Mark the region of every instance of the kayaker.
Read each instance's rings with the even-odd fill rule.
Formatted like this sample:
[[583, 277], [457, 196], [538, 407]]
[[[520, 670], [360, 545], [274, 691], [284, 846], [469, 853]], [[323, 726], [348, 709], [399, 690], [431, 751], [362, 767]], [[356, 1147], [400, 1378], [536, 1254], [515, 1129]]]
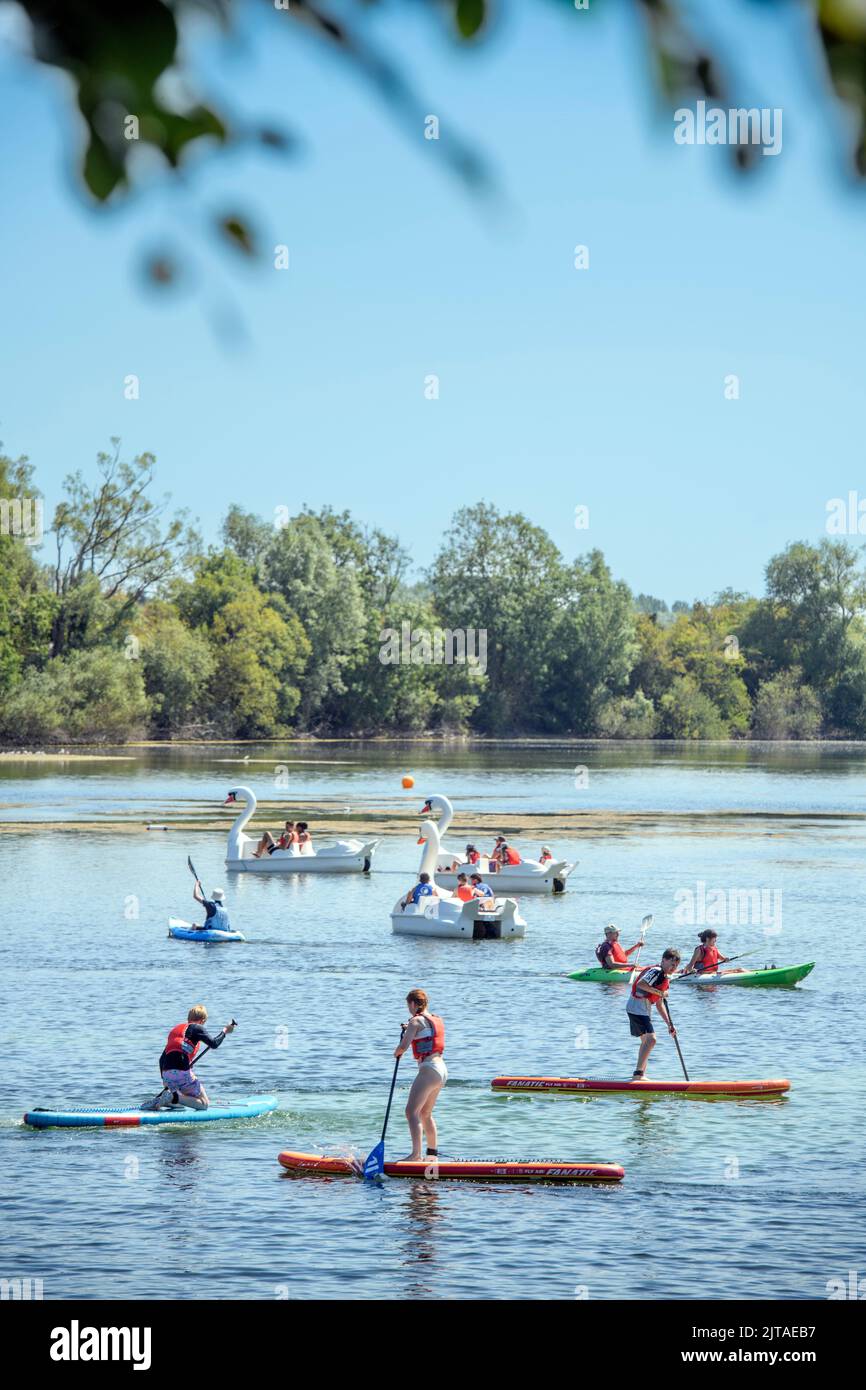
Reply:
[[676, 1032], [668, 1013], [664, 998], [669, 988], [669, 977], [676, 971], [681, 959], [679, 952], [670, 947], [663, 952], [660, 964], [646, 967], [640, 971], [632, 986], [627, 1004], [631, 1035], [641, 1039], [637, 1063], [631, 1080], [643, 1080], [650, 1053], [657, 1042], [651, 1016], [651, 1008], [655, 1005], [666, 1024], [671, 1037], [676, 1037]]
[[419, 877], [419, 881], [406, 895], [401, 901], [401, 910], [405, 910], [411, 902], [417, 905], [424, 897], [439, 897], [437, 888], [431, 883], [429, 873], [423, 871]]
[[393, 1055], [399, 1058], [410, 1046], [419, 1068], [410, 1089], [405, 1109], [412, 1145], [411, 1154], [400, 1162], [422, 1161], [422, 1130], [426, 1143], [426, 1158], [438, 1159], [438, 1131], [433, 1115], [433, 1108], [448, 1075], [443, 1058], [445, 1039], [445, 1026], [442, 1018], [428, 1011], [428, 994], [422, 989], [412, 989], [405, 999], [411, 1015]]
[[458, 873], [457, 884], [455, 891], [455, 896], [462, 901], [470, 901], [476, 896], [470, 884], [466, 873]]
[[178, 1104], [199, 1110], [206, 1109], [209, 1104], [209, 1097], [192, 1069], [193, 1063], [200, 1048], [205, 1045], [216, 1050], [237, 1025], [232, 1021], [213, 1037], [204, 1026], [208, 1017], [207, 1009], [199, 1003], [190, 1009], [186, 1022], [178, 1024], [170, 1030], [165, 1048], [159, 1060], [159, 1068], [165, 1091], [171, 1093], [171, 1104]]
[[610, 924], [604, 930], [605, 940], [596, 947], [595, 953], [601, 965], [606, 969], [612, 970], [628, 963], [628, 957], [642, 945], [642, 940], [626, 950], [619, 944], [619, 930], [614, 924]]
[[[683, 971], [684, 975], [707, 973], [716, 970], [720, 964], [724, 963], [729, 959], [718, 951], [717, 946], [718, 933], [712, 929], [705, 929], [698, 933], [700, 944], [695, 949], [691, 959]], [[734, 967], [739, 971], [743, 967]]]
[[196, 881], [193, 894], [195, 901], [199, 903], [204, 907], [206, 914], [206, 921], [202, 924], [197, 924], [194, 929], [199, 930], [210, 930], [231, 931], [229, 915], [224, 905], [225, 895], [223, 890], [219, 888], [213, 889], [210, 900], [204, 897], [200, 882]]

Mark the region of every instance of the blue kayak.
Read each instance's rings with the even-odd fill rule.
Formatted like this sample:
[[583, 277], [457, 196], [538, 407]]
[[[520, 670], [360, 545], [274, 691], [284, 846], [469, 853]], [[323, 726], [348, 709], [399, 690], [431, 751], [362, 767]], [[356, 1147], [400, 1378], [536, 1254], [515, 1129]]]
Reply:
[[169, 937], [185, 940], [203, 942], [242, 942], [246, 940], [245, 936], [237, 931], [227, 931], [204, 928], [197, 929], [191, 924], [178, 918], [169, 918], [168, 931]]
[[147, 1125], [170, 1125], [211, 1122], [223, 1120], [252, 1118], [276, 1110], [278, 1101], [274, 1094], [249, 1097], [231, 1104], [212, 1105], [207, 1110], [195, 1110], [181, 1106], [158, 1110], [143, 1110], [139, 1108], [112, 1109], [95, 1107], [84, 1107], [63, 1111], [40, 1109], [25, 1113], [24, 1124], [38, 1128], [59, 1127], [133, 1127]]

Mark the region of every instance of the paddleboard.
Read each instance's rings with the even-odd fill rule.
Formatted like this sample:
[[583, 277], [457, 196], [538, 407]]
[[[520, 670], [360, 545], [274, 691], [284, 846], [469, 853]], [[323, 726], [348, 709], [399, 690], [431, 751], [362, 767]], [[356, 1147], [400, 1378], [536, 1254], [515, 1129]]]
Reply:
[[612, 1095], [617, 1094], [642, 1095], [682, 1095], [690, 1097], [729, 1098], [762, 1096], [769, 1097], [782, 1095], [791, 1088], [788, 1079], [744, 1080], [727, 1081], [723, 1080], [648, 1080], [636, 1081], [601, 1078], [580, 1078], [512, 1075], [495, 1077], [490, 1083], [493, 1091], [526, 1094]]
[[74, 1108], [64, 1111], [37, 1109], [26, 1113], [23, 1118], [25, 1124], [38, 1128], [59, 1127], [103, 1127], [107, 1128], [204, 1123], [223, 1120], [252, 1118], [277, 1109], [277, 1097], [272, 1095], [257, 1095], [228, 1104], [212, 1105], [204, 1110], [195, 1110], [181, 1106], [158, 1110], [144, 1110], [137, 1108], [110, 1109], [95, 1107]]
[[[385, 1162], [384, 1171], [388, 1177], [417, 1178], [430, 1180], [463, 1179], [487, 1181], [592, 1182], [614, 1182], [623, 1180], [624, 1170], [620, 1165], [608, 1162], [584, 1163], [556, 1160], [530, 1160], [508, 1159], [490, 1160], [441, 1158], [412, 1162]], [[359, 1176], [360, 1160], [357, 1168], [351, 1159], [283, 1150], [277, 1157], [282, 1167], [295, 1174], [319, 1174], [335, 1176]]]

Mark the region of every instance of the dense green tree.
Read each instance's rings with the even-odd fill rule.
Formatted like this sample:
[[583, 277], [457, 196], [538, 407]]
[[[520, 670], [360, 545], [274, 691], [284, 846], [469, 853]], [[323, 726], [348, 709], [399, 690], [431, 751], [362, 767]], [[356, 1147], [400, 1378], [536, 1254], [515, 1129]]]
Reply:
[[139, 662], [128, 659], [120, 652], [103, 649], [74, 652], [68, 658], [55, 658], [41, 671], [28, 671], [0, 707], [0, 737], [9, 742], [21, 744], [42, 740], [67, 741], [122, 741], [143, 730], [147, 714], [147, 702]]
[[597, 731], [599, 715], [612, 696], [624, 692], [638, 652], [632, 596], [623, 581], [614, 581], [600, 551], [595, 550], [575, 563], [567, 573], [568, 588], [561, 605], [552, 616], [544, 722], [549, 731], [587, 735]]
[[297, 616], [311, 646], [310, 658], [301, 687], [298, 716], [301, 727], [327, 726], [331, 721], [341, 722], [340, 702], [346, 691], [345, 674], [361, 651], [367, 635], [368, 621], [361, 585], [351, 565], [338, 565], [329, 541], [327, 529], [317, 517], [303, 512], [274, 533], [262, 559], [263, 581], [269, 591], [282, 595], [289, 611]]
[[430, 580], [435, 607], [445, 627], [487, 632], [487, 680], [475, 725], [486, 733], [501, 734], [550, 728], [551, 716], [545, 691], [551, 657], [555, 654], [552, 639], [562, 606], [570, 592], [570, 578], [556, 547], [544, 531], [519, 514], [501, 515], [495, 507], [482, 503], [457, 511], [446, 539], [431, 569]]
[[150, 725], [153, 733], [170, 734], [193, 722], [211, 723], [210, 684], [215, 665], [215, 656], [207, 637], [201, 630], [191, 629], [183, 623], [176, 609], [166, 602], [156, 601], [145, 606], [136, 620], [133, 635], [137, 641], [127, 649], [140, 659], [147, 698]]
[[819, 699], [811, 688], [803, 684], [801, 672], [794, 668], [783, 672], [762, 684], [754, 707], [753, 732], [754, 737], [767, 740], [790, 739], [809, 739], [818, 737], [821, 726], [821, 711]]
[[676, 677], [667, 693], [662, 696], [659, 705], [659, 729], [664, 737], [675, 739], [719, 739], [725, 737], [727, 732], [720, 713], [710, 698], [700, 688], [694, 677], [687, 675]]
[[55, 509], [52, 528], [56, 553], [52, 574], [54, 591], [58, 601], [52, 629], [51, 650], [56, 657], [73, 648], [111, 640], [121, 636], [137, 606], [181, 570], [198, 544], [198, 537], [188, 528], [184, 512], [167, 519], [168, 498], [155, 500], [150, 496], [156, 458], [147, 452], [126, 463], [121, 460], [119, 440], [114, 439], [112, 453], [100, 453], [97, 458], [98, 483], [91, 487], [80, 472], [67, 476], [64, 484], [67, 495]]

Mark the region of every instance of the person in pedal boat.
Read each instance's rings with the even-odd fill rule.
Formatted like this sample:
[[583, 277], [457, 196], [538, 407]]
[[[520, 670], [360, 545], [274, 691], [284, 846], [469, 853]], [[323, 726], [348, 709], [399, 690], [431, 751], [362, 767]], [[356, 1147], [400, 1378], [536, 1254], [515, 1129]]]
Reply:
[[539, 863], [544, 865], [552, 861], [553, 857], [549, 848], [543, 845], [539, 858]]
[[229, 915], [224, 905], [225, 895], [223, 889], [217, 888], [212, 889], [211, 899], [205, 898], [201, 889], [201, 884], [197, 881], [194, 887], [194, 899], [204, 907], [206, 914], [206, 919], [204, 923], [196, 925], [195, 930], [210, 930], [231, 931]]
[[[717, 948], [718, 933], [711, 929], [707, 929], [699, 932], [699, 940], [701, 944], [695, 948], [691, 959], [683, 971], [684, 975], [708, 973], [717, 970], [720, 964], [726, 962], [728, 958], [721, 954]], [[742, 967], [733, 967], [735, 971], [740, 971]]]
[[252, 857], [260, 858], [266, 850], [269, 855], [278, 849], [284, 850], [290, 848], [292, 844], [297, 843], [297, 834], [294, 822], [287, 820], [284, 825], [284, 830], [277, 840], [268, 830], [264, 832]]
[[431, 882], [429, 873], [424, 872], [419, 875], [419, 881], [406, 895], [401, 901], [401, 910], [405, 910], [411, 903], [418, 905], [423, 898], [439, 896], [438, 891]]
[[676, 1032], [668, 1013], [664, 998], [669, 988], [669, 978], [676, 970], [680, 962], [680, 954], [673, 948], [669, 948], [663, 953], [660, 964], [646, 967], [639, 972], [631, 988], [626, 1008], [629, 1018], [631, 1035], [641, 1039], [637, 1063], [631, 1080], [643, 1080], [648, 1060], [656, 1041], [650, 1010], [655, 1005], [667, 1026], [671, 1036], [675, 1038]]
[[471, 866], [480, 864], [480, 855], [475, 846], [471, 844], [467, 844], [465, 848], [465, 858], [462, 862], [455, 858], [452, 862], [449, 871], [454, 872], [460, 870], [465, 863]]
[[482, 900], [483, 904], [482, 910], [491, 910], [495, 904], [495, 895], [493, 890], [488, 884], [484, 883], [480, 875], [476, 873], [471, 875], [472, 897]]
[[464, 873], [458, 873], [457, 884], [455, 891], [455, 896], [462, 901], [470, 901], [475, 897], [475, 893], [469, 882], [467, 875]]
[[613, 923], [604, 929], [605, 940], [596, 947], [595, 953], [600, 964], [606, 969], [611, 970], [628, 963], [628, 956], [641, 947], [642, 940], [626, 950], [619, 944], [619, 930]]
[[411, 1086], [405, 1109], [412, 1145], [411, 1154], [400, 1162], [422, 1161], [422, 1132], [426, 1142], [426, 1158], [438, 1159], [438, 1131], [433, 1115], [433, 1108], [448, 1075], [443, 1058], [445, 1039], [445, 1026], [442, 1018], [428, 1011], [428, 996], [423, 989], [412, 989], [405, 1000], [411, 1015], [393, 1055], [399, 1058], [410, 1046], [419, 1068]]
[[230, 1021], [216, 1036], [211, 1036], [204, 1027], [208, 1017], [206, 1008], [198, 1003], [190, 1009], [186, 1022], [178, 1024], [170, 1030], [165, 1048], [159, 1060], [159, 1068], [165, 1092], [170, 1094], [172, 1103], [200, 1110], [206, 1109], [209, 1104], [209, 1097], [192, 1069], [193, 1063], [200, 1048], [205, 1045], [216, 1050], [237, 1025]]

